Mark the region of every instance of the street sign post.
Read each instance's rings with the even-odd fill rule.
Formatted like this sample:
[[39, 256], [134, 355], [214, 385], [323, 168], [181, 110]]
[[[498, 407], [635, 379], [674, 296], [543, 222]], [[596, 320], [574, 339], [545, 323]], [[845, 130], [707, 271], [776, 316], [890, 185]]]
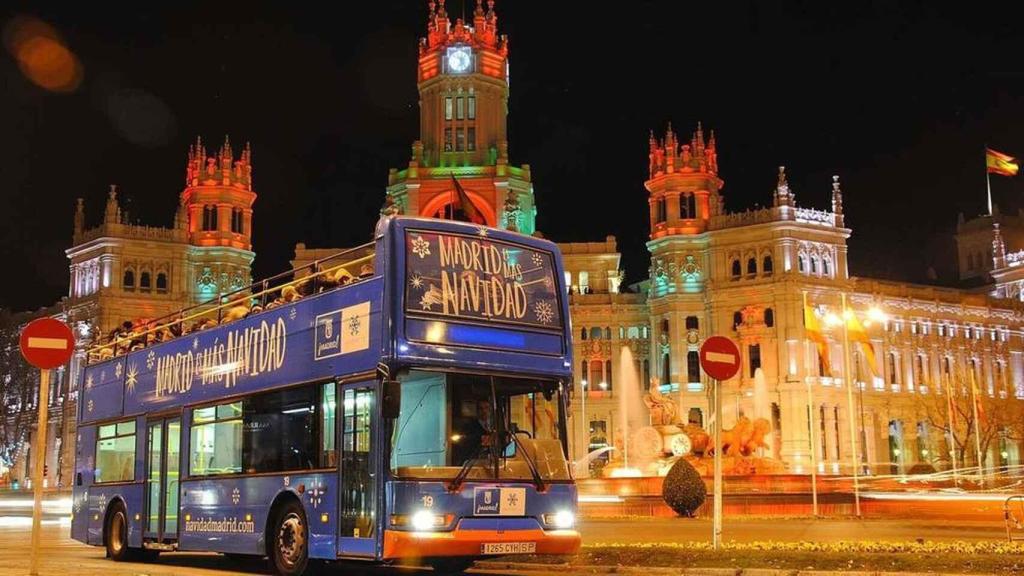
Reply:
[[34, 498], [32, 531], [31, 535], [30, 574], [34, 576], [38, 575], [41, 520], [41, 511], [42, 493], [45, 471], [47, 415], [50, 369], [66, 364], [70, 359], [74, 350], [74, 337], [70, 328], [64, 323], [51, 318], [40, 318], [26, 325], [20, 336], [20, 349], [25, 360], [32, 365], [40, 369], [40, 378], [38, 400], [39, 411], [33, 473], [33, 486]]
[[714, 458], [713, 519], [713, 546], [715, 550], [720, 549], [722, 530], [722, 495], [721, 414], [721, 392], [720, 381], [732, 378], [739, 370], [741, 359], [739, 348], [731, 339], [720, 336], [713, 336], [706, 339], [699, 350], [699, 358], [701, 367], [712, 380], [713, 386], [714, 421], [713, 438]]

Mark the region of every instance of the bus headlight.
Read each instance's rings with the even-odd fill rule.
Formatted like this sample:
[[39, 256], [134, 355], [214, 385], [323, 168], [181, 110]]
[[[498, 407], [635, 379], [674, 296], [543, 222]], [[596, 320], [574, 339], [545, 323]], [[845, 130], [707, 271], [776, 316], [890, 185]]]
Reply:
[[575, 516], [570, 510], [561, 510], [555, 513], [548, 513], [543, 515], [543, 520], [546, 525], [561, 529], [573, 528], [575, 521]]
[[449, 514], [442, 515], [434, 514], [427, 510], [421, 510], [411, 515], [401, 514], [395, 514], [391, 516], [390, 521], [391, 526], [397, 528], [411, 528], [416, 531], [420, 532], [424, 532], [442, 529], [448, 526], [453, 518], [453, 515]]
[[412, 515], [411, 520], [411, 525], [415, 531], [431, 531], [445, 526], [445, 517], [442, 515], [437, 515], [425, 510], [421, 510]]

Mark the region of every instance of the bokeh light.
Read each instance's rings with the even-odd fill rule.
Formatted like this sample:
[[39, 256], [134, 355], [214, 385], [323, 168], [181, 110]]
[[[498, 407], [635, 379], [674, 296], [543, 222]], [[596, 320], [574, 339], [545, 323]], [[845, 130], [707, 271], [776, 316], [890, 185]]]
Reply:
[[4, 27], [4, 42], [7, 49], [18, 63], [20, 69], [27, 79], [45, 90], [64, 93], [73, 92], [80, 86], [83, 78], [83, 69], [78, 59], [62, 41], [54, 28], [41, 20], [32, 17], [20, 16], [10, 20]]

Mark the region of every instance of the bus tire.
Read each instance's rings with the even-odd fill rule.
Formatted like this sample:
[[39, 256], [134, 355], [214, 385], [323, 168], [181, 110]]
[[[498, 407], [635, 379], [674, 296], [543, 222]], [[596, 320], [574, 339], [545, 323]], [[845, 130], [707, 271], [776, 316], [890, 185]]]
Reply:
[[277, 573], [283, 576], [298, 576], [305, 572], [308, 562], [308, 527], [303, 508], [299, 502], [292, 500], [285, 503], [279, 508], [275, 518], [270, 546], [269, 556]]
[[428, 563], [432, 568], [435, 574], [446, 576], [452, 576], [462, 574], [468, 569], [473, 566], [474, 562], [472, 559], [462, 558], [439, 558], [428, 561]]
[[131, 560], [133, 555], [128, 545], [128, 525], [127, 516], [123, 503], [117, 502], [108, 513], [104, 533], [104, 540], [106, 547], [107, 556], [113, 560], [119, 562]]

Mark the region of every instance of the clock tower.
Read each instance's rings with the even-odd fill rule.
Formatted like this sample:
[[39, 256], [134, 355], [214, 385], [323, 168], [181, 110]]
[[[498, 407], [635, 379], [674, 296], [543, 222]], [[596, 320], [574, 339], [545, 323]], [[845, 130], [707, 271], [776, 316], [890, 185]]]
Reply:
[[488, 224], [529, 234], [535, 231], [535, 208], [529, 165], [515, 166], [509, 164], [507, 133], [508, 95], [508, 39], [498, 33], [494, 0], [477, 0], [472, 23], [449, 19], [444, 3], [429, 2], [427, 34], [419, 44], [418, 79], [420, 118], [420, 139], [414, 142], [408, 167], [389, 171], [387, 201], [403, 214], [445, 218], [461, 206], [452, 178], [458, 179], [470, 201]]

